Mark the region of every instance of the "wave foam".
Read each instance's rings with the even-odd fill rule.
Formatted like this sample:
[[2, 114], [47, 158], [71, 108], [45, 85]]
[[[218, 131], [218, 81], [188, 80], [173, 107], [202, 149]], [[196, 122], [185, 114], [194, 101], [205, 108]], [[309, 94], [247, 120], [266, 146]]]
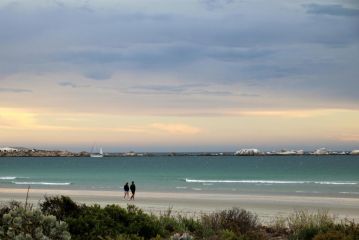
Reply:
[[359, 192], [340, 192], [338, 193], [345, 194], [352, 194], [359, 195]]
[[5, 177], [0, 177], [0, 180], [14, 180], [18, 177], [10, 176], [3, 176]]
[[355, 185], [358, 183], [354, 182], [335, 182], [325, 181], [321, 181], [319, 182], [314, 182], [315, 184], [328, 185]]
[[332, 185], [354, 185], [359, 184], [356, 182], [344, 182], [324, 181], [295, 181], [275, 180], [208, 180], [188, 179], [186, 177], [185, 181], [189, 183], [244, 183], [265, 184], [311, 184]]
[[69, 182], [60, 183], [48, 182], [17, 182], [13, 181], [12, 183], [18, 185], [57, 185], [59, 186], [70, 185], [73, 183]]
[[23, 179], [29, 179], [29, 177], [23, 177], [9, 176], [0, 176], [0, 180], [8, 180]]

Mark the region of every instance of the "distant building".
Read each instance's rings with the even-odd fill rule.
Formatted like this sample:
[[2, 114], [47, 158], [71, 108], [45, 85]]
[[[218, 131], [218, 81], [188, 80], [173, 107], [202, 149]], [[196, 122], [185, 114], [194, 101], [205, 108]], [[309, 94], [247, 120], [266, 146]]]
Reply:
[[281, 155], [302, 155], [304, 154], [304, 150], [282, 150], [278, 152], [276, 152], [276, 154]]
[[329, 151], [325, 148], [321, 148], [316, 150], [311, 154], [316, 155], [328, 155], [329, 153]]
[[131, 152], [127, 152], [122, 155], [124, 156], [129, 157], [138, 156], [136, 155], [138, 154], [133, 151], [129, 151]]
[[236, 151], [234, 155], [239, 156], [248, 156], [261, 155], [261, 152], [257, 149], [240, 149], [242, 150]]
[[353, 155], [359, 155], [359, 150], [353, 150], [353, 152], [352, 150], [350, 154]]
[[9, 152], [16, 152], [21, 151], [19, 149], [11, 147], [2, 147], [4, 148], [0, 148], [0, 152], [6, 153]]

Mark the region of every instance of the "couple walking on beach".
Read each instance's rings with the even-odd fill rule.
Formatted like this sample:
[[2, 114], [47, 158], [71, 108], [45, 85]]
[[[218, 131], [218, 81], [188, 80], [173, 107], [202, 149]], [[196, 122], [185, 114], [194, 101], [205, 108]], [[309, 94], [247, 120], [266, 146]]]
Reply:
[[128, 199], [129, 195], [129, 191], [130, 189], [132, 194], [129, 200], [134, 200], [135, 195], [136, 187], [134, 183], [134, 182], [133, 180], [131, 185], [130, 187], [127, 181], [126, 184], [124, 186], [124, 198], [125, 200], [127, 196]]

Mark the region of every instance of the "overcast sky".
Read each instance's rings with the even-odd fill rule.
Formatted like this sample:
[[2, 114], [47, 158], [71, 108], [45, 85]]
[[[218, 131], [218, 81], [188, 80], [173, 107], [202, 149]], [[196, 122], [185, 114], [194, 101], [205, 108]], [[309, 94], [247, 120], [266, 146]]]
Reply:
[[189, 151], [194, 150], [209, 151], [234, 150], [244, 147], [255, 147], [264, 149], [295, 148], [313, 149], [324, 146], [331, 148], [359, 149], [359, 2], [355, 0], [298, 0], [294, 1], [282, 0], [86, 0], [52, 0], [20, 1], [0, 0], [0, 145], [17, 145], [76, 150], [89, 150], [94, 142], [111, 151]]

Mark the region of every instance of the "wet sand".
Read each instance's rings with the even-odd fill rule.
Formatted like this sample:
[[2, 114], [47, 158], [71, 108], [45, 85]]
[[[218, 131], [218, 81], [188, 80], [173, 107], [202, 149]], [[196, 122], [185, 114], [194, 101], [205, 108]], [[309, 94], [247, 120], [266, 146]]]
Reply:
[[[136, 193], [135, 201], [123, 200], [123, 193], [119, 191], [100, 191], [78, 190], [37, 189], [36, 189], [30, 189], [29, 198], [29, 202], [36, 205], [45, 198], [43, 196], [62, 195], [70, 196], [75, 202], [90, 204], [99, 204], [103, 206], [107, 204], [118, 204], [124, 208], [129, 204], [133, 204], [148, 212], [156, 214], [164, 213], [171, 207], [172, 213], [190, 216], [197, 216], [203, 213], [210, 213], [218, 210], [229, 209], [233, 207], [239, 207], [256, 213], [264, 223], [278, 216], [286, 216], [290, 214], [295, 210], [306, 209], [311, 211], [326, 210], [340, 219], [347, 218], [359, 222], [359, 198], [320, 197], [312, 196], [255, 195], [237, 194], [180, 193], [150, 192], [140, 192]], [[25, 202], [27, 189], [0, 188], [0, 202], [7, 202], [13, 200]]]

